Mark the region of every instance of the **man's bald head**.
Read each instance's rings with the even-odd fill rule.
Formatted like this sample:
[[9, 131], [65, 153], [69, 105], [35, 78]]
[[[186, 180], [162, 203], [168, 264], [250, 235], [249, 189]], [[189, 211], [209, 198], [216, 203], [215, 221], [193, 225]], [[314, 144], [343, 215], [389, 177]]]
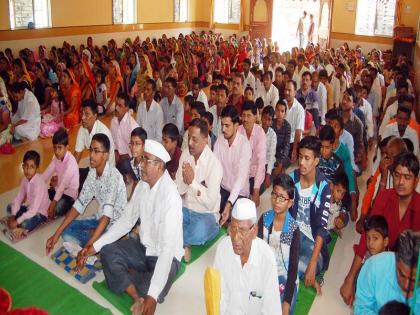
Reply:
[[402, 138], [397, 137], [393, 137], [395, 138], [390, 139], [387, 145], [386, 149], [386, 153], [390, 158], [394, 158], [398, 155], [400, 154], [408, 151], [407, 146], [405, 142]]

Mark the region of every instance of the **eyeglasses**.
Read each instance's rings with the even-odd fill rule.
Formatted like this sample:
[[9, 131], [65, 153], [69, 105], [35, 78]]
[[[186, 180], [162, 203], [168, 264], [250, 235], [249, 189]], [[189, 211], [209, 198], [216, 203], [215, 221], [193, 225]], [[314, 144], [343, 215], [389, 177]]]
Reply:
[[91, 148], [90, 146], [89, 151], [91, 154], [92, 152], [96, 154], [103, 153], [107, 153], [106, 151], [102, 151], [95, 148]]
[[290, 198], [286, 198], [283, 196], [278, 194], [273, 191], [272, 193], [271, 191], [271, 196], [275, 202], [279, 202], [280, 203], [290, 200]]
[[145, 156], [144, 155], [140, 157], [140, 163], [146, 163], [157, 162], [160, 160], [156, 159], [149, 159]]
[[252, 229], [255, 225], [254, 223], [250, 228], [247, 229], [245, 228], [232, 227], [232, 225], [229, 225], [228, 231], [229, 229], [229, 234], [234, 235], [238, 233], [242, 239], [243, 238], [246, 237], [248, 234]]

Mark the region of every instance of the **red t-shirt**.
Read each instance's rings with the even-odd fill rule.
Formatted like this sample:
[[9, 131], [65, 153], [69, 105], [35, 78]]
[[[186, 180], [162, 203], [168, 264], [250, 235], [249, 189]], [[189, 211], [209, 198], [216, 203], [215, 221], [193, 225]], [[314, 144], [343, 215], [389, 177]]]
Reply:
[[[399, 218], [399, 210], [398, 197], [395, 189], [386, 189], [380, 191], [377, 195], [370, 216], [375, 215], [380, 215], [384, 216], [388, 224], [389, 248], [393, 249], [400, 233], [407, 229], [411, 229], [415, 231], [420, 231], [420, 193], [414, 192], [410, 203], [402, 219]], [[366, 236], [364, 231], [358, 244], [354, 245], [355, 254], [364, 259], [367, 249]]]

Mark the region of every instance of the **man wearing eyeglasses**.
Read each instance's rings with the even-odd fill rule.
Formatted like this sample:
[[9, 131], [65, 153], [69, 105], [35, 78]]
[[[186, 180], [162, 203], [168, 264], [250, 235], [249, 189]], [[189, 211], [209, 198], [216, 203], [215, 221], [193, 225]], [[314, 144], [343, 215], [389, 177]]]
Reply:
[[[416, 190], [419, 180], [419, 172], [420, 168], [418, 158], [412, 153], [405, 152], [394, 158], [394, 162], [392, 167], [393, 189], [383, 189], [377, 195], [371, 211], [370, 216], [377, 215], [383, 215], [388, 223], [389, 249], [393, 250], [399, 234], [406, 229], [411, 229], [414, 231], [420, 231], [420, 195]], [[354, 284], [360, 269], [367, 250], [366, 237], [364, 232], [360, 239], [359, 244], [354, 246], [355, 254], [351, 267], [340, 289], [341, 296], [346, 304], [351, 305], [354, 299]]]
[[[148, 139], [145, 144], [144, 154], [140, 160], [142, 179], [137, 185], [132, 198], [125, 208], [123, 214], [111, 228], [95, 242], [81, 251], [78, 256], [78, 266], [80, 267], [84, 265], [88, 256], [101, 251], [101, 259], [106, 280], [110, 290], [115, 293], [120, 294], [125, 292], [133, 299], [132, 314], [142, 314], [147, 315], [154, 314], [157, 302], [162, 303], [175, 279], [183, 255], [182, 202], [175, 183], [171, 178], [165, 166], [170, 159], [169, 155], [162, 145], [156, 141]], [[120, 238], [128, 233], [136, 223], [140, 219], [139, 239], [130, 239], [120, 240]]]
[[214, 263], [214, 267], [220, 272], [221, 278], [221, 291], [220, 314], [245, 314], [249, 315], [264, 314], [282, 314], [282, 310], [279, 295], [277, 275], [277, 266], [274, 255], [269, 245], [257, 236], [258, 231], [256, 207], [254, 202], [249, 199], [243, 198], [237, 200], [232, 211], [232, 220], [229, 226], [229, 236], [223, 238], [217, 248]]
[[[111, 225], [119, 219], [127, 202], [126, 189], [122, 176], [116, 168], [108, 163], [108, 159], [111, 147], [109, 139], [105, 134], [99, 133], [93, 136], [89, 150], [90, 152], [90, 169], [81, 191], [78, 197], [62, 223], [53, 235], [48, 240], [46, 246], [47, 256], [51, 251], [61, 235], [64, 241], [75, 243], [82, 247], [91, 245], [99, 238], [109, 225]], [[94, 198], [100, 205], [96, 213], [91, 216], [77, 220], [78, 217], [85, 212], [86, 208]]]

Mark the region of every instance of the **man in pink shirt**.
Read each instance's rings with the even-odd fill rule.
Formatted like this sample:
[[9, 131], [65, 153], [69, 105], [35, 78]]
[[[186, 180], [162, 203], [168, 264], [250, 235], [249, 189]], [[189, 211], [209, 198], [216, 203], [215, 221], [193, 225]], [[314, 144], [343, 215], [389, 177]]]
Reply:
[[220, 210], [221, 214], [220, 225], [226, 223], [230, 216], [231, 210], [238, 197], [243, 197], [247, 198], [249, 195], [249, 176], [252, 152], [250, 144], [246, 137], [238, 132], [239, 126], [239, 116], [237, 110], [234, 106], [229, 105], [224, 108], [221, 113], [221, 121], [223, 137], [219, 135], [214, 147], [214, 153], [221, 163], [223, 168], [223, 176], [221, 184], [221, 201]]
[[70, 210], [78, 195], [79, 181], [79, 171], [78, 164], [75, 158], [68, 149], [68, 135], [66, 130], [62, 128], [55, 133], [52, 139], [54, 154], [55, 155], [47, 168], [43, 174], [44, 181], [47, 182], [51, 177], [51, 187], [48, 191], [49, 197], [51, 201], [48, 211], [48, 217], [52, 218], [65, 215]]
[[12, 204], [7, 207], [7, 212], [8, 216], [7, 220], [7, 224], [12, 233], [12, 236], [17, 238], [21, 237], [29, 231], [33, 230], [38, 225], [47, 220], [47, 210], [49, 205], [48, 192], [47, 187], [41, 175], [37, 173], [40, 162], [40, 155], [35, 151], [26, 151], [23, 160], [23, 172], [24, 174], [18, 194]]
[[131, 116], [131, 112], [129, 106], [129, 99], [123, 94], [119, 94], [116, 99], [116, 103], [115, 114], [111, 121], [110, 129], [115, 145], [115, 155], [117, 164], [121, 159], [126, 159], [130, 158], [130, 150], [129, 145], [131, 137], [131, 133], [135, 128], [139, 126], [135, 119]]
[[247, 138], [251, 146], [252, 152], [249, 175], [251, 198], [255, 203], [258, 208], [259, 202], [260, 188], [265, 178], [266, 148], [266, 135], [262, 127], [256, 123], [257, 115], [257, 108], [254, 102], [248, 101], [244, 103], [242, 110], [242, 125], [239, 127], [238, 132]]

